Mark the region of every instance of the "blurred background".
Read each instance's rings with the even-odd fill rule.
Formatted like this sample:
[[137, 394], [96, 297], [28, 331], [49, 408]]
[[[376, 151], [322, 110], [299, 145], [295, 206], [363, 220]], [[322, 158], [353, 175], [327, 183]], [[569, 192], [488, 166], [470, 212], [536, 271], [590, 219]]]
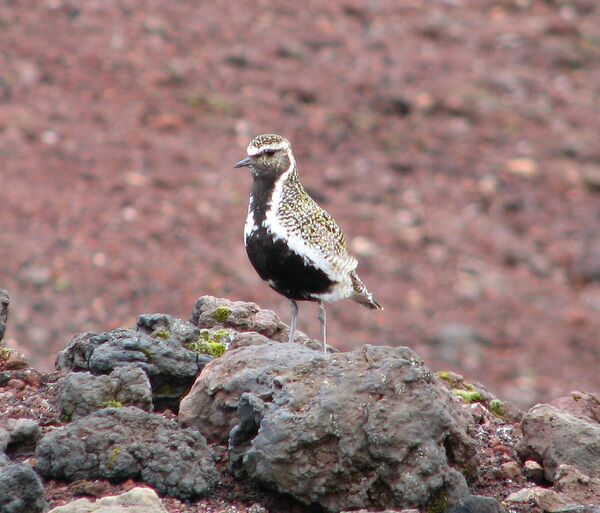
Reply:
[[[351, 252], [360, 259], [359, 273], [386, 311], [374, 313], [348, 301], [329, 306], [330, 343], [344, 350], [364, 343], [409, 345], [434, 369], [450, 369], [485, 383], [492, 392], [523, 406], [577, 389], [600, 390], [600, 4], [594, 0], [274, 1], [0, 0], [0, 287], [8, 290], [12, 299], [6, 344], [27, 354], [35, 368], [51, 370], [57, 352], [77, 333], [134, 325], [138, 313], [163, 312], [188, 319], [198, 296], [206, 294], [257, 302], [289, 321], [289, 304], [260, 281], [247, 260], [242, 239], [251, 179], [246, 170], [232, 169], [253, 136], [265, 132], [278, 132], [292, 141], [305, 187], [345, 230]], [[319, 335], [315, 304], [302, 304], [298, 326], [316, 339]]]

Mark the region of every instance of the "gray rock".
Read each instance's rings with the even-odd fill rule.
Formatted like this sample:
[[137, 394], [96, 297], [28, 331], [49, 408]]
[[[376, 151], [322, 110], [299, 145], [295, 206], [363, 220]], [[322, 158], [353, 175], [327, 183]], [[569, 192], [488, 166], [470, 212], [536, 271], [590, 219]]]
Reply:
[[600, 424], [577, 417], [548, 404], [541, 404], [533, 407], [524, 415], [521, 425], [523, 433], [523, 438], [516, 448], [523, 459], [532, 459], [541, 463], [544, 469], [545, 478], [551, 482], [555, 481], [559, 465], [564, 464], [572, 465], [591, 477], [600, 477]]
[[[10, 435], [7, 430], [6, 430], [2, 427], [0, 427], [0, 456], [5, 456], [4, 453], [9, 443], [10, 439]], [[0, 460], [0, 464], [2, 463]]]
[[600, 513], [598, 506], [594, 512], [594, 505], [600, 504], [600, 478], [591, 478], [570, 465], [560, 465], [556, 475], [556, 480], [552, 489], [538, 486], [524, 488], [509, 495], [505, 500], [512, 508], [521, 511], [521, 507], [514, 508], [514, 506], [524, 506], [528, 508], [535, 506], [545, 512], [561, 513]]
[[559, 492], [564, 499], [565, 503], [571, 506], [576, 505], [582, 506], [594, 504], [600, 506], [600, 477], [592, 478], [572, 466], [563, 464], [559, 466], [556, 475], [556, 480], [554, 485], [554, 489]]
[[153, 337], [167, 338], [178, 342], [183, 345], [184, 344], [197, 341], [200, 335], [200, 329], [191, 323], [173, 317], [167, 314], [156, 313], [154, 314], [146, 314], [138, 316], [136, 329]]
[[158, 513], [167, 513], [166, 509], [162, 504], [158, 496], [155, 491], [149, 488], [138, 487], [119, 495], [104, 497], [94, 502], [87, 499], [80, 499], [59, 507], [53, 509], [48, 513]]
[[534, 505], [544, 512], [555, 512], [567, 506], [562, 496], [554, 490], [537, 486], [520, 489], [510, 494], [504, 501], [514, 508], [514, 506], [529, 506]]
[[116, 368], [108, 375], [95, 376], [88, 372], [74, 372], [70, 373], [59, 381], [59, 406], [61, 417], [70, 420], [75, 420], [97, 410], [110, 406], [135, 406], [146, 411], [153, 411], [152, 392], [149, 380], [145, 372], [140, 368], [133, 365]]
[[526, 478], [533, 482], [537, 484], [541, 484], [545, 481], [543, 468], [538, 462], [531, 460], [526, 460], [523, 465], [524, 474]]
[[106, 479], [117, 482], [129, 479], [140, 480], [155, 488], [159, 493], [184, 499], [206, 495], [218, 481], [218, 474], [214, 464], [214, 458], [203, 437], [197, 432], [180, 429], [176, 422], [143, 411], [134, 407], [120, 408], [107, 408], [91, 414], [62, 428], [56, 429], [43, 438], [37, 446], [36, 461], [38, 471], [46, 477], [73, 481], [81, 479]]
[[[256, 332], [272, 341], [287, 342], [289, 338], [289, 328], [272, 310], [260, 309], [256, 303], [239, 301], [234, 302], [227, 299], [210, 296], [202, 296], [197, 301], [190, 322], [200, 328], [213, 328], [220, 327], [233, 329], [239, 332]], [[295, 337], [295, 342], [304, 344], [316, 350], [322, 347], [319, 341], [313, 340], [298, 330]]]
[[[206, 355], [199, 355], [182, 346], [182, 342], [194, 328], [181, 327], [182, 322], [160, 314], [152, 316], [141, 316], [139, 331], [120, 329], [105, 333], [83, 333], [76, 336], [64, 350], [59, 353], [56, 363], [57, 370], [68, 371], [88, 371], [96, 375], [109, 374], [116, 368], [133, 364], [146, 372], [151, 383], [154, 404], [157, 409], [171, 408], [176, 411], [180, 399], [189, 389], [198, 373], [212, 358]], [[152, 335], [147, 333], [149, 329], [159, 326], [162, 321], [168, 324], [169, 330], [154, 330]]]
[[0, 343], [4, 336], [7, 321], [8, 317], [8, 309], [10, 301], [7, 291], [0, 289]]
[[189, 393], [181, 402], [178, 418], [182, 426], [198, 429], [210, 442], [227, 443], [230, 431], [238, 422], [238, 403], [243, 393], [249, 392], [259, 399], [268, 400], [272, 395], [274, 387], [273, 382], [277, 377], [298, 366], [309, 365], [324, 359], [322, 353], [299, 345], [268, 342], [263, 344], [259, 334], [247, 334], [254, 340], [258, 337], [257, 343], [230, 350], [222, 357], [206, 366]]
[[[238, 420], [229, 437], [230, 465], [239, 478], [245, 476], [254, 483], [292, 496], [305, 504], [319, 506], [331, 511], [362, 508], [417, 507], [423, 508], [442, 502], [451, 505], [469, 493], [466, 483], [459, 470], [473, 476], [477, 465], [473, 440], [467, 435], [473, 420], [423, 365], [417, 354], [406, 348], [365, 346], [350, 353], [341, 353], [325, 358], [319, 353], [296, 344], [281, 343], [262, 346], [248, 346], [229, 352], [209, 365], [199, 377], [192, 391], [200, 406], [195, 421], [198, 428], [217, 439], [217, 426], [224, 432], [232, 420]], [[182, 403], [182, 414], [193, 399], [188, 396]], [[231, 409], [237, 405], [237, 415], [232, 415]]]
[[0, 429], [0, 452], [6, 453], [9, 457], [13, 457], [17, 455], [32, 454], [41, 435], [41, 431], [37, 422], [31, 419], [9, 419], [3, 420]]
[[445, 513], [505, 513], [506, 510], [502, 506], [496, 499], [490, 497], [478, 496], [469, 496], [462, 499]]
[[5, 457], [0, 459], [0, 513], [40, 513], [45, 510], [46, 504], [42, 483], [37, 475], [32, 468], [25, 464], [10, 464]]
[[556, 399], [549, 403], [565, 412], [590, 422], [600, 424], [600, 396], [587, 392], [573, 391], [567, 396]]

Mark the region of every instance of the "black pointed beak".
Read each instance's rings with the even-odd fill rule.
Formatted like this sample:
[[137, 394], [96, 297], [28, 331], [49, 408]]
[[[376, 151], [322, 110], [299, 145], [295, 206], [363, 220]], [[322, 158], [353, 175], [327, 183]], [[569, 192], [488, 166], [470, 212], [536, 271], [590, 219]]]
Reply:
[[252, 158], [250, 157], [248, 157], [236, 163], [233, 167], [236, 168], [246, 167], [251, 165], [252, 163]]

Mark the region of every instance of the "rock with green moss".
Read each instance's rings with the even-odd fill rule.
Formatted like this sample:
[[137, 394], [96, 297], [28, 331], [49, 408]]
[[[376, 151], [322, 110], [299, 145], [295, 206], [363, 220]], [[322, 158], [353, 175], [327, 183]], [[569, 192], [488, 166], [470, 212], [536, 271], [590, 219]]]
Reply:
[[[210, 329], [229, 328], [239, 332], [256, 332], [274, 341], [287, 342], [289, 337], [289, 328], [275, 313], [269, 310], [260, 309], [255, 303], [239, 301], [235, 302], [227, 299], [210, 296], [202, 296], [196, 303], [191, 319], [191, 323], [200, 328]], [[299, 331], [296, 340], [303, 343], [311, 340]]]
[[156, 338], [175, 341], [183, 345], [197, 339], [200, 331], [197, 327], [190, 323], [173, 317], [167, 314], [158, 313], [154, 314], [146, 314], [138, 316], [137, 321], [136, 330]]
[[454, 396], [459, 397], [465, 404], [481, 403], [492, 414], [494, 419], [513, 423], [521, 420], [523, 413], [516, 406], [509, 402], [500, 400], [494, 397], [484, 386], [479, 383], [469, 383], [465, 381], [464, 377], [451, 371], [443, 370], [436, 373], [437, 377], [448, 387]]
[[443, 370], [436, 373], [438, 378], [446, 382], [451, 389], [463, 383], [465, 379], [460, 375], [451, 371]]
[[153, 411], [152, 391], [149, 380], [145, 372], [134, 364], [114, 369], [109, 375], [95, 376], [88, 372], [73, 372], [68, 374], [58, 382], [59, 392], [59, 410], [62, 419], [71, 421], [76, 420], [96, 410], [107, 407], [121, 407], [125, 405], [136, 406], [147, 411]]
[[214, 318], [218, 323], [222, 324], [226, 323], [229, 318], [231, 314], [231, 310], [229, 307], [225, 306], [220, 306], [215, 309], [214, 314]]
[[176, 422], [155, 414], [148, 413], [134, 407], [102, 409], [63, 427], [53, 430], [39, 442], [36, 452], [36, 468], [44, 477], [68, 481], [104, 479], [114, 482], [121, 482], [130, 479], [145, 483], [161, 494], [185, 500], [207, 495], [219, 480], [212, 453], [205, 440], [198, 432], [179, 428]]
[[[126, 330], [120, 329], [105, 333], [84, 333], [76, 336], [57, 358], [57, 369], [64, 371], [88, 371], [95, 375], [106, 375], [123, 366], [133, 365], [144, 371], [148, 377], [152, 388], [154, 406], [159, 409], [169, 408], [174, 411], [178, 410], [179, 401], [192, 385], [195, 378], [212, 357], [204, 354], [198, 354], [184, 346], [199, 339], [201, 330], [190, 324], [162, 314], [140, 316], [137, 330]], [[166, 385], [171, 392], [168, 396], [158, 392], [166, 390]]]

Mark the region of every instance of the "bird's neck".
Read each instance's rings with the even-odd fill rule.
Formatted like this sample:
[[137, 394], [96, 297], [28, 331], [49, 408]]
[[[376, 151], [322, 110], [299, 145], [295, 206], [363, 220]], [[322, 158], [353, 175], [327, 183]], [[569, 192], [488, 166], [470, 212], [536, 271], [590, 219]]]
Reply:
[[254, 178], [249, 207], [252, 212], [255, 224], [260, 225], [266, 218], [267, 212], [273, 209], [277, 209], [283, 197], [295, 192], [302, 192], [303, 190], [298, 177], [298, 171], [294, 161], [288, 170], [280, 175], [276, 180], [267, 180], [258, 178]]

